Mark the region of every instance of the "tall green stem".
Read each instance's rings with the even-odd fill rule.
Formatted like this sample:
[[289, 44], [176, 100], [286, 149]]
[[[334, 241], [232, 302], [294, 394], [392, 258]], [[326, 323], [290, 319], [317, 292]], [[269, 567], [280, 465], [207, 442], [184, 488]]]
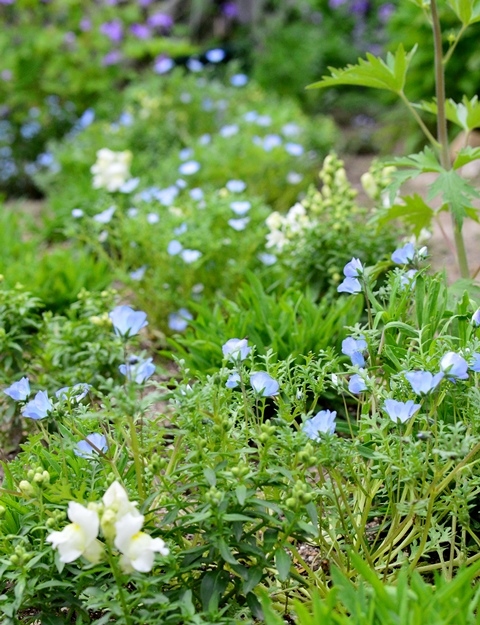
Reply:
[[130, 434], [131, 448], [133, 455], [135, 470], [136, 474], [138, 491], [141, 498], [145, 500], [145, 490], [143, 480], [143, 466], [136, 428], [134, 417], [129, 414], [127, 417], [128, 425], [129, 423]]
[[[447, 127], [447, 121], [445, 107], [445, 81], [443, 57], [442, 37], [439, 17], [437, 7], [436, 0], [431, 0], [430, 4], [434, 42], [435, 68], [436, 97], [437, 101], [437, 135], [440, 146], [440, 161], [443, 168], [447, 170], [451, 169], [451, 165]], [[469, 272], [467, 256], [461, 227], [450, 209], [451, 217], [457, 256], [457, 260], [460, 272], [462, 278], [469, 278]]]

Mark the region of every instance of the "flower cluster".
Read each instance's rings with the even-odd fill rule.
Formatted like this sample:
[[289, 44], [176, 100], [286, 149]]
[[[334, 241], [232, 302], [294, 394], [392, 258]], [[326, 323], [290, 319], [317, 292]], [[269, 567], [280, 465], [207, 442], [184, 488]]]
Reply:
[[91, 563], [98, 563], [103, 557], [105, 546], [98, 538], [101, 530], [106, 541], [120, 553], [120, 564], [124, 572], [149, 572], [153, 568], [155, 552], [165, 556], [169, 555], [169, 549], [161, 538], [153, 538], [141, 530], [145, 519], [136, 508], [136, 502], [130, 502], [126, 491], [119, 482], [113, 482], [104, 495], [101, 503], [91, 503], [86, 506], [72, 501], [68, 504], [68, 518], [72, 522], [60, 531], [53, 531], [45, 540], [52, 544], [53, 548], [58, 550], [60, 562], [70, 563], [82, 556]]
[[124, 184], [130, 179], [130, 168], [132, 157], [132, 153], [128, 150], [120, 152], [116, 152], [106, 148], [101, 148], [97, 153], [97, 161], [91, 168], [91, 172], [94, 176], [93, 181], [93, 186], [95, 189], [104, 188], [111, 192], [119, 191]]
[[[231, 373], [228, 378], [226, 383], [226, 387], [232, 389], [237, 387], [241, 383], [240, 364], [247, 358], [250, 353], [252, 348], [248, 344], [247, 339], [231, 338], [222, 347], [222, 351], [225, 359], [237, 366], [237, 370]], [[250, 384], [254, 392], [257, 397], [273, 397], [279, 393], [279, 382], [264, 371], [250, 373], [249, 378]]]
[[288, 212], [285, 217], [276, 211], [271, 213], [267, 219], [266, 224], [270, 231], [267, 235], [266, 248], [273, 248], [278, 252], [282, 252], [287, 244], [293, 240], [298, 241], [301, 237], [302, 233], [310, 229], [313, 226], [302, 203], [296, 203]]

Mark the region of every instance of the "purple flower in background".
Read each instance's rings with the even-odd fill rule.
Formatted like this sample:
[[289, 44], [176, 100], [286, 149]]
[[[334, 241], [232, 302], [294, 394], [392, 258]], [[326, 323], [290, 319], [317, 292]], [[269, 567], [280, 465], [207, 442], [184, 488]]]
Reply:
[[464, 358], [455, 352], [447, 352], [442, 358], [440, 362], [440, 369], [446, 374], [450, 380], [461, 379], [467, 379], [468, 375], [467, 371], [468, 365]]
[[278, 394], [279, 388], [279, 383], [275, 380], [265, 372], [255, 372], [250, 377], [250, 382], [252, 387], [256, 393], [264, 397], [269, 397]]
[[29, 418], [36, 420], [42, 419], [46, 417], [49, 411], [53, 410], [53, 406], [49, 399], [46, 391], [39, 391], [32, 400], [25, 405], [21, 411], [24, 417]]
[[78, 383], [71, 387], [64, 387], [58, 390], [55, 394], [58, 399], [62, 401], [66, 401], [70, 400], [73, 402], [78, 403], [85, 398], [89, 391], [92, 386], [86, 383]]
[[193, 318], [192, 314], [185, 308], [181, 308], [176, 312], [170, 314], [168, 318], [168, 325], [170, 329], [174, 331], [181, 332], [187, 328], [189, 320], [192, 320]]
[[103, 57], [101, 63], [104, 67], [116, 65], [116, 64], [120, 63], [123, 57], [122, 53], [118, 50], [112, 50]]
[[80, 30], [84, 32], [89, 31], [91, 30], [92, 26], [91, 20], [89, 18], [85, 17], [80, 21], [79, 26]]
[[138, 0], [138, 3], [140, 7], [148, 7], [151, 3], [152, 5], [153, 0]]
[[119, 371], [130, 381], [134, 380], [138, 384], [144, 383], [154, 373], [156, 368], [151, 357], [146, 360], [139, 360], [135, 357], [133, 357], [128, 364], [123, 364], [119, 366]]
[[108, 450], [108, 446], [106, 438], [104, 435], [97, 433], [92, 433], [87, 436], [86, 439], [79, 442], [74, 449], [74, 453], [78, 456], [84, 458], [91, 458], [96, 452], [97, 454], [99, 449], [102, 453], [106, 453]]
[[122, 40], [123, 36], [123, 25], [121, 21], [117, 19], [103, 23], [100, 27], [100, 32], [108, 37], [113, 43], [118, 43]]
[[395, 7], [394, 5], [390, 3], [386, 3], [386, 4], [381, 5], [379, 9], [378, 10], [378, 15], [379, 19], [382, 23], [386, 23], [390, 18], [395, 11]]
[[221, 8], [223, 15], [229, 19], [233, 19], [237, 17], [239, 13], [238, 8], [236, 2], [232, 1], [226, 1], [228, 2], [224, 2]]
[[336, 428], [335, 417], [336, 419], [336, 411], [322, 410], [316, 414], [313, 418], [307, 420], [303, 425], [302, 430], [307, 436], [309, 438], [316, 441], [320, 440], [320, 434], [326, 434], [333, 435]]
[[390, 418], [394, 422], [399, 422], [404, 423], [413, 416], [416, 411], [420, 408], [420, 404], [415, 404], [412, 399], [405, 402], [398, 401], [391, 399], [385, 400], [384, 408]]
[[129, 28], [132, 34], [139, 39], [145, 40], [151, 38], [151, 32], [149, 26], [144, 24], [136, 23]]
[[29, 381], [27, 377], [23, 377], [18, 381], [12, 384], [11, 386], [4, 390], [4, 393], [16, 401], [25, 401], [30, 394], [30, 390]]
[[135, 335], [144, 327], [148, 325], [146, 312], [140, 311], [134, 311], [131, 307], [124, 305], [118, 306], [108, 314], [111, 320], [116, 334], [120, 336], [130, 337]]
[[366, 390], [367, 388], [365, 381], [359, 374], [355, 374], [350, 378], [348, 386], [349, 391], [353, 394], [358, 394]]
[[405, 378], [409, 381], [413, 391], [417, 394], [427, 394], [436, 388], [443, 378], [445, 374], [442, 371], [435, 375], [426, 371], [414, 371], [405, 373]]
[[157, 28], [165, 31], [169, 30], [173, 27], [174, 21], [172, 17], [168, 14], [159, 12], [160, 13], [155, 13], [149, 16], [147, 20], [148, 25], [152, 28]]
[[367, 12], [370, 6], [370, 4], [368, 0], [354, 0], [351, 6], [351, 11], [354, 13], [358, 15], [365, 15]]
[[175, 64], [173, 60], [169, 57], [163, 54], [155, 58], [154, 64], [154, 71], [158, 74], [164, 74], [169, 72], [173, 68]]
[[0, 4], [7, 5], [13, 4], [15, 0], [0, 0]]

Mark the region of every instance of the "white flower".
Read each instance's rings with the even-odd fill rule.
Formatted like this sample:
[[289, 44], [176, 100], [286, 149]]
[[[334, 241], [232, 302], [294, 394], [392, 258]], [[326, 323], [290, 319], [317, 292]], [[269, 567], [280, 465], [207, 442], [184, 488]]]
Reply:
[[93, 188], [105, 188], [110, 192], [118, 191], [130, 177], [130, 172], [129, 170], [132, 158], [132, 153], [128, 150], [120, 152], [111, 151], [107, 148], [103, 148], [97, 152], [97, 160], [90, 170], [94, 176], [93, 183]]
[[285, 235], [282, 231], [278, 230], [274, 230], [266, 235], [266, 240], [266, 245], [265, 243], [266, 248], [276, 247], [279, 252], [281, 252], [288, 241], [287, 237]]
[[267, 218], [265, 223], [270, 230], [277, 230], [281, 228], [284, 223], [284, 219], [280, 214], [278, 211], [273, 211]]
[[112, 483], [103, 496], [102, 500], [106, 510], [113, 511], [117, 521], [127, 514], [134, 516], [141, 516], [136, 507], [138, 502], [130, 502], [126, 491], [119, 482], [116, 481]]
[[141, 515], [126, 514], [115, 523], [116, 535], [114, 542], [116, 548], [121, 552], [120, 565], [125, 572], [130, 572], [134, 570], [141, 572], [148, 572], [152, 570], [154, 559], [154, 554], [157, 552], [164, 556], [169, 555], [169, 550], [161, 538], [153, 538], [141, 530], [145, 518]]
[[68, 525], [61, 531], [52, 532], [45, 540], [51, 543], [54, 549], [58, 549], [60, 556], [60, 562], [67, 563], [72, 562], [83, 555], [88, 560], [93, 563], [99, 562], [102, 554], [102, 548], [101, 544], [97, 539], [99, 531], [99, 518], [97, 512], [89, 509], [78, 503], [74, 502], [69, 502], [68, 509], [68, 517], [72, 523]]

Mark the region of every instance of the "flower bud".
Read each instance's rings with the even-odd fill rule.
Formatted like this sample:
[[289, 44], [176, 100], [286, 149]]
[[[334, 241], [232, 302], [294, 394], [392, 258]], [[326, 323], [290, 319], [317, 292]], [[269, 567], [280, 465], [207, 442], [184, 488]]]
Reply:
[[27, 497], [31, 497], [33, 496], [35, 492], [33, 487], [31, 483], [26, 480], [22, 480], [18, 485], [19, 489], [24, 496]]

